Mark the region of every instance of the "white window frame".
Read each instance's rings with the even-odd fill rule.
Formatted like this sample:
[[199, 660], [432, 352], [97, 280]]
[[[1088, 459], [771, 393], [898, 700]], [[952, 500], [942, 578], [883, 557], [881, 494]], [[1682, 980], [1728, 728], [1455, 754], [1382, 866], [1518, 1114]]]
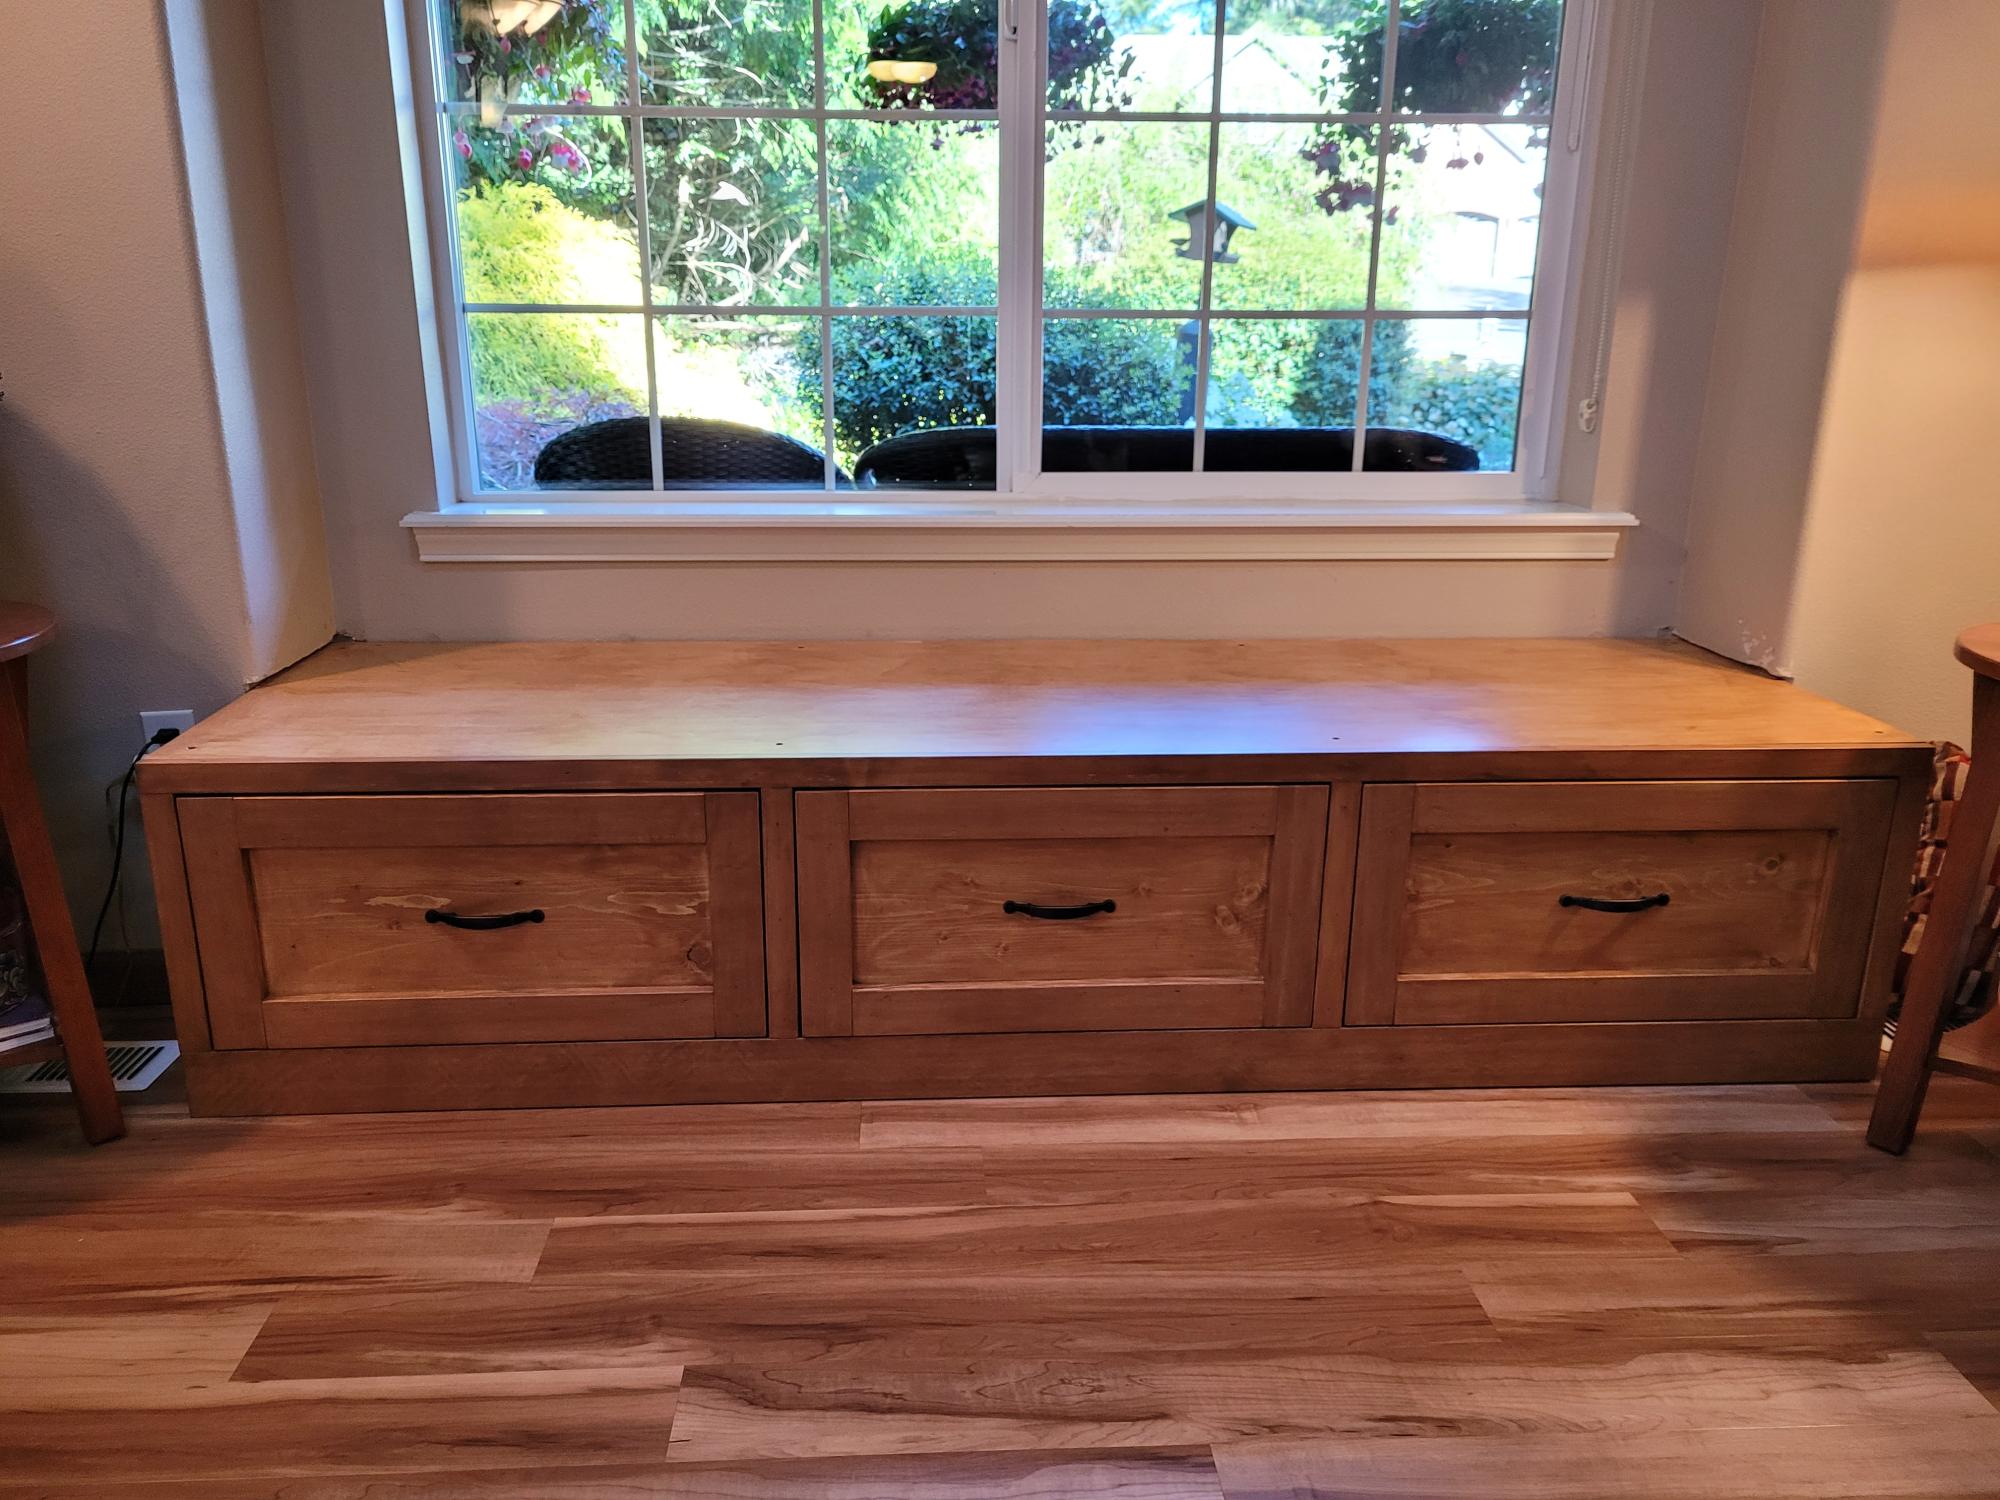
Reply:
[[[406, 517], [426, 561], [830, 560], [1082, 560], [1117, 557], [1607, 559], [1635, 517], [1555, 502], [1561, 456], [1594, 141], [1589, 138], [1599, 37], [1607, 22], [1602, 0], [1568, 0], [1552, 116], [1387, 116], [1401, 0], [1390, 0], [1383, 112], [1353, 115], [1261, 115], [1220, 109], [1227, 1], [1221, 0], [1211, 109], [1165, 115], [1126, 111], [1081, 116], [1210, 126], [1209, 200], [1214, 200], [1221, 123], [1547, 123], [1549, 146], [1531, 312], [1354, 309], [1253, 312], [1208, 308], [1213, 259], [1203, 259], [1199, 362], [1207, 364], [1210, 319], [1261, 317], [1363, 320], [1366, 344], [1377, 321], [1439, 316], [1528, 321], [1515, 469], [1506, 473], [1394, 474], [1356, 471], [1348, 473], [1041, 473], [1042, 175], [1046, 53], [1040, 0], [1002, 0], [1001, 109], [987, 112], [925, 112], [925, 117], [1001, 118], [999, 307], [882, 309], [831, 303], [826, 231], [827, 118], [911, 120], [912, 111], [825, 109], [825, 65], [818, 67], [816, 108], [790, 114], [819, 121], [820, 298], [816, 306], [727, 309], [728, 313], [821, 318], [823, 359], [831, 360], [830, 317], [896, 313], [998, 317], [996, 490], [834, 489], [833, 410], [825, 412], [826, 490], [673, 490], [660, 487], [660, 431], [652, 330], [656, 316], [715, 310], [657, 305], [645, 274], [639, 305], [475, 304], [475, 311], [630, 313], [645, 317], [654, 486], [653, 490], [480, 492], [462, 282], [455, 241], [455, 166], [438, 87], [443, 60], [431, 34], [431, 0], [406, 0], [411, 114], [419, 160], [423, 236], [429, 256], [452, 485], [433, 508]], [[629, 120], [638, 215], [647, 230], [641, 119], [784, 113], [626, 104], [542, 107], [541, 114], [600, 114]], [[625, 5], [628, 99], [639, 97], [635, 11]], [[1060, 316], [1188, 318], [1190, 313], [1064, 310]], [[1389, 132], [1382, 130], [1374, 214], [1380, 217]], [[1360, 380], [1355, 427], [1365, 431], [1369, 381]], [[1199, 465], [1207, 414], [1197, 402], [1195, 446]], [[1370, 297], [1382, 238], [1371, 232]], [[817, 51], [822, 0], [813, 0]], [[978, 540], [941, 532], [987, 532]]]

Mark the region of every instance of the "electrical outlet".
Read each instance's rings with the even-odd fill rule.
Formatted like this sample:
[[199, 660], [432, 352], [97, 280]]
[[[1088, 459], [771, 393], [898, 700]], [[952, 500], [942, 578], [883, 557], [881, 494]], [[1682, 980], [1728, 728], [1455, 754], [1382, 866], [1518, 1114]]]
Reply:
[[164, 729], [172, 729], [184, 734], [193, 729], [195, 716], [192, 710], [153, 710], [140, 713], [142, 743], [149, 743], [155, 735]]

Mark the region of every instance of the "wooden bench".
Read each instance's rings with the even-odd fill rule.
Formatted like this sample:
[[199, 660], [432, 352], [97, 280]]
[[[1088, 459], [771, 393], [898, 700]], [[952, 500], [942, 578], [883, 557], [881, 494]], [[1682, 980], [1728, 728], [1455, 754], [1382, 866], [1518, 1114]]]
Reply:
[[1615, 640], [337, 645], [257, 689], [142, 765], [142, 788], [192, 1103], [209, 1113], [1139, 1091], [1861, 1079], [1872, 1072], [1930, 762], [1929, 747], [1874, 720], [1683, 646]]

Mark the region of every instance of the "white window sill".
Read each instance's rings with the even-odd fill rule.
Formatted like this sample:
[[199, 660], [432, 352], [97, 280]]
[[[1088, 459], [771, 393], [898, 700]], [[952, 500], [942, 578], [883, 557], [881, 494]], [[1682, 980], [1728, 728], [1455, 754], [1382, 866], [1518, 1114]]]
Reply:
[[1608, 560], [1615, 556], [1619, 532], [1639, 524], [1633, 515], [1543, 503], [1412, 505], [1173, 505], [919, 502], [707, 502], [465, 505], [406, 516], [422, 561], [440, 563], [822, 562], [991, 562], [1263, 560]]

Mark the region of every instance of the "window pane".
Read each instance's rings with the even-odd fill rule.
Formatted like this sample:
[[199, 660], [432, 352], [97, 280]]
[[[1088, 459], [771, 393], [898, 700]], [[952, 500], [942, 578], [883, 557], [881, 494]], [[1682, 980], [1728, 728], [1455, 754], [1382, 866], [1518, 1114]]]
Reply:
[[732, 106], [811, 107], [816, 96], [812, 0], [636, 0], [641, 100], [650, 105], [716, 107]]
[[[475, 313], [467, 316], [479, 478], [483, 490], [648, 488], [651, 481], [645, 412], [647, 404], [643, 319], [638, 315]], [[548, 445], [574, 432], [553, 451]]]
[[796, 317], [710, 317], [666, 316], [656, 320], [655, 362], [662, 419], [663, 485], [669, 489], [754, 488], [824, 488], [821, 382], [816, 320]]
[[586, 103], [609, 104], [623, 101], [625, 89], [625, 22], [621, 0], [437, 0], [447, 99], [484, 104], [486, 124], [496, 123], [499, 111], [509, 104]]
[[828, 99], [830, 106], [924, 110], [997, 110], [999, 106], [999, 25], [997, 0], [846, 0], [826, 0]]
[[1385, 197], [1383, 258], [1385, 273], [1378, 294], [1378, 306], [1432, 310], [1487, 309], [1525, 310], [1529, 305], [1535, 268], [1547, 154], [1546, 131], [1539, 126], [1423, 126], [1397, 130]]
[[1043, 331], [1044, 472], [1190, 470], [1192, 459], [1196, 326], [1192, 319], [1047, 319]]
[[836, 443], [841, 467], [863, 486], [920, 486], [988, 490], [995, 486], [996, 321], [984, 317], [863, 316], [832, 319]]
[[1047, 319], [1043, 335], [1044, 423], [1059, 426], [1192, 426], [1197, 329], [1193, 319]]
[[1207, 190], [1208, 126], [1165, 123], [1075, 122], [1048, 126], [1044, 214], [1045, 253], [1044, 304], [1053, 307], [1118, 309], [1195, 308], [1200, 300], [1201, 245], [1190, 245], [1189, 224], [1171, 215], [1191, 206], [1199, 208]]
[[819, 297], [816, 135], [810, 122], [797, 120], [673, 118], [644, 121], [655, 297], [666, 304], [817, 304]]
[[455, 205], [466, 301], [636, 305], [642, 299], [624, 122], [596, 117], [508, 117], [494, 130], [463, 121], [453, 137], [459, 187]]
[[1224, 309], [1309, 310], [1361, 309], [1366, 305], [1372, 212], [1346, 211], [1323, 193], [1324, 179], [1317, 166], [1327, 142], [1328, 128], [1320, 125], [1221, 124], [1218, 172], [1219, 232], [1229, 235], [1227, 253], [1215, 266], [1212, 288], [1213, 306]]
[[982, 122], [885, 122], [838, 120], [828, 122], [829, 215], [833, 245], [832, 289], [835, 302], [893, 306], [924, 305], [992, 306], [997, 302], [999, 125]]
[[1214, 107], [1215, 5], [1211, 0], [1126, 0], [1101, 6], [1092, 0], [1050, 0], [1048, 12], [1048, 106], [1050, 110], [1208, 111]]
[[1343, 472], [1351, 468], [1363, 323], [1358, 320], [1223, 320], [1212, 324], [1204, 466], [1209, 471]]
[[1563, 21], [1563, 0], [1405, 0], [1401, 11], [1393, 102], [1396, 111], [1432, 114], [1517, 114], [1546, 117], [1553, 109], [1557, 50]]
[[[1369, 424], [1371, 432], [1383, 428], [1414, 430], [1463, 444], [1477, 452], [1480, 470], [1509, 471], [1514, 465], [1527, 331], [1526, 319], [1388, 319], [1376, 324]], [[1399, 466], [1388, 460], [1377, 463], [1372, 446], [1370, 468]]]
[[1228, 112], [1273, 114], [1372, 113], [1380, 108], [1382, 26], [1369, 0], [1298, 0], [1289, 4], [1251, 9], [1246, 16], [1231, 8], [1222, 85], [1222, 109]]

